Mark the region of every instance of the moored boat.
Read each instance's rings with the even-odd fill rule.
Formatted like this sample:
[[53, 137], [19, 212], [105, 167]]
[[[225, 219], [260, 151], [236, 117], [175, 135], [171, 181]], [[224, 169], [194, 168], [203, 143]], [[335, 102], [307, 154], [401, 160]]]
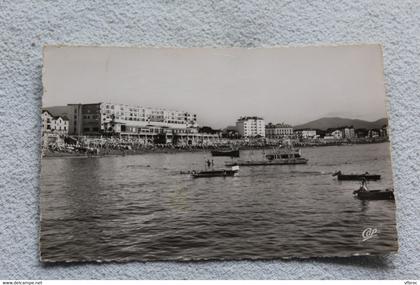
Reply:
[[393, 191], [388, 189], [384, 190], [362, 190], [360, 189], [353, 192], [356, 198], [363, 200], [395, 200], [394, 196]]
[[235, 157], [239, 157], [240, 153], [239, 154], [239, 150], [214, 150], [212, 151], [211, 152], [212, 156], [220, 156]]
[[377, 190], [368, 190], [367, 185], [367, 180], [368, 179], [364, 178], [359, 189], [353, 192], [353, 195], [357, 198], [361, 200], [394, 200], [394, 198], [393, 189]]
[[191, 173], [192, 177], [195, 178], [214, 177], [231, 177], [235, 176], [238, 172], [239, 170], [239, 166], [236, 165], [231, 168], [233, 169], [227, 169], [211, 170], [197, 171], [193, 170]]
[[369, 180], [373, 180], [373, 181], [382, 179], [381, 178], [381, 175], [371, 174], [370, 174], [367, 172], [363, 174], [342, 174], [342, 172], [341, 171], [337, 171], [337, 172], [333, 174], [333, 176], [337, 176], [337, 179], [340, 180], [358, 180], [360, 181], [364, 179]]
[[231, 166], [236, 164], [240, 166], [255, 166], [278, 165], [287, 165], [306, 164], [308, 161], [308, 159], [302, 157], [300, 149], [295, 149], [292, 147], [286, 147], [284, 148], [278, 148], [272, 151], [274, 152], [268, 154], [264, 156], [264, 159], [260, 160], [240, 160], [232, 162], [226, 162], [225, 165], [227, 166]]

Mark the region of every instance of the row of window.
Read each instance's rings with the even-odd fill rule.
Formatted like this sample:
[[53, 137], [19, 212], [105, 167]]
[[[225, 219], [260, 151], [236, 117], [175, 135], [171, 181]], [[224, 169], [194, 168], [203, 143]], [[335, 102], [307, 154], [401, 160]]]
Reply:
[[266, 133], [275, 134], [283, 134], [288, 133], [292, 134], [294, 132], [291, 130], [276, 130], [274, 131], [266, 129]]
[[[124, 126], [125, 125], [121, 126], [121, 132], [143, 133], [161, 133], [162, 131], [162, 129], [158, 128], [140, 128]], [[184, 129], [178, 129], [180, 130], [174, 129], [176, 130], [167, 130], [167, 133], [172, 133], [172, 132], [177, 134], [190, 133], [192, 132]]]
[[[133, 108], [121, 106], [117, 106], [117, 108], [114, 107], [114, 105], [105, 105], [105, 111], [106, 113], [110, 113], [111, 111], [109, 110], [119, 110], [123, 112], [128, 111], [128, 112], [137, 113], [145, 113], [146, 111], [151, 109], [143, 108]], [[192, 114], [180, 112], [176, 112], [172, 111], [170, 114], [170, 115], [175, 116], [192, 116], [196, 117], [196, 114]], [[154, 114], [164, 114], [165, 112], [165, 110], [153, 110], [152, 108], [151, 113]]]
[[[62, 126], [58, 127], [55, 127], [54, 130], [58, 130], [59, 131], [64, 130], [62, 131], [67, 131], [67, 127], [65, 126], [60, 127]], [[51, 125], [47, 125], [46, 128], [48, 130], [52, 130]]]

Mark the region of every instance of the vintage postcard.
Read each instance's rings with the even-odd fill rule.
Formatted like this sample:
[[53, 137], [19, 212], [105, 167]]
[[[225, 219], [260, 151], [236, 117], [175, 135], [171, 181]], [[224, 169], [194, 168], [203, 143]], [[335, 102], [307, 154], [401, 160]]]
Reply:
[[381, 46], [376, 45], [272, 48], [138, 48], [49, 46], [44, 48], [42, 127], [40, 257], [43, 262], [186, 260], [225, 260], [324, 257], [386, 254], [398, 250], [395, 215], [395, 206]]

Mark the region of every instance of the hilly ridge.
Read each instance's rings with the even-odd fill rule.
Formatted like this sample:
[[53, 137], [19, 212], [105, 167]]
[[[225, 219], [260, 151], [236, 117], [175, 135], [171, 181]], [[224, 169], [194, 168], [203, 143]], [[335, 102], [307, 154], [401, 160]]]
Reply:
[[336, 117], [325, 117], [316, 120], [305, 123], [300, 125], [294, 126], [294, 129], [304, 129], [308, 128], [313, 129], [318, 129], [325, 130], [331, 128], [337, 128], [347, 126], [352, 126], [356, 129], [363, 128], [369, 129], [380, 128], [388, 124], [388, 118], [382, 118], [372, 122], [363, 120], [356, 119], [352, 119]]

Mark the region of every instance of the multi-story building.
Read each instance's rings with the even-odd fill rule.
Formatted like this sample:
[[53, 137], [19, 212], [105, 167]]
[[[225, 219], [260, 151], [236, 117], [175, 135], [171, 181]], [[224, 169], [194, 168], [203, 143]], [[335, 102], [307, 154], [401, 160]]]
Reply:
[[53, 119], [53, 115], [49, 112], [45, 110], [43, 110], [42, 113], [42, 129], [43, 133], [47, 132], [51, 132], [52, 131], [51, 126], [51, 122]]
[[385, 126], [384, 126], [379, 130], [380, 134], [380, 137], [384, 137], [387, 138], [388, 136], [388, 128], [386, 124]]
[[290, 125], [284, 123], [276, 124], [274, 124], [270, 123], [265, 126], [265, 136], [268, 138], [272, 139], [288, 137], [293, 135], [293, 127]]
[[352, 139], [355, 138], [355, 131], [353, 127], [345, 127], [343, 132], [344, 134], [344, 138], [348, 139]]
[[265, 137], [265, 123], [263, 119], [264, 118], [253, 116], [245, 116], [247, 117], [242, 117], [236, 122], [236, 126], [237, 130], [241, 136], [246, 137]]
[[46, 107], [42, 109], [49, 111], [53, 116], [60, 116], [65, 117], [67, 118], [69, 123], [68, 130], [68, 134], [73, 135], [81, 135], [82, 133], [82, 119], [81, 121], [82, 113], [82, 104], [69, 104], [65, 106], [58, 106]]
[[92, 104], [69, 104], [66, 106], [57, 106], [44, 108], [54, 115], [65, 116], [69, 118], [69, 134], [80, 135], [94, 135], [110, 133], [115, 134], [137, 134], [143, 132], [150, 132], [153, 128], [158, 129], [162, 128], [173, 129], [177, 132], [182, 132], [189, 128], [198, 128], [197, 115], [186, 112], [177, 111], [158, 108], [149, 108], [145, 107], [120, 104], [102, 103], [96, 103]]
[[181, 144], [204, 144], [219, 138], [219, 134], [212, 134], [198, 133], [197, 115], [188, 112], [138, 106], [121, 104], [101, 103], [94, 103], [92, 104], [70, 104], [66, 106], [59, 106], [44, 108], [56, 114], [69, 117], [69, 123], [70, 134], [75, 135], [93, 136], [104, 135], [116, 135], [126, 137], [135, 137], [149, 141], [159, 135], [165, 134], [165, 142], [171, 142], [174, 137]]
[[120, 104], [100, 103], [94, 104], [83, 104], [82, 109], [82, 122], [84, 134], [95, 134], [99, 132], [103, 133], [134, 134], [141, 133], [143, 129], [156, 128], [167, 128], [181, 131], [190, 128], [198, 128], [197, 115], [186, 112], [162, 109], [160, 108], [150, 108]]
[[54, 116], [49, 112], [45, 110], [43, 110], [42, 115], [43, 133], [53, 133], [55, 134], [64, 135], [68, 134], [69, 126], [69, 120], [64, 116]]
[[336, 139], [341, 139], [343, 138], [343, 134], [342, 130], [338, 129], [334, 131], [331, 133], [331, 137], [332, 136]]
[[376, 138], [380, 136], [380, 130], [378, 129], [371, 129], [369, 130], [369, 134], [368, 136], [372, 138]]
[[304, 139], [313, 139], [317, 137], [317, 133], [316, 130], [306, 129], [302, 129], [304, 130], [295, 130], [294, 133], [295, 134], [297, 138]]

